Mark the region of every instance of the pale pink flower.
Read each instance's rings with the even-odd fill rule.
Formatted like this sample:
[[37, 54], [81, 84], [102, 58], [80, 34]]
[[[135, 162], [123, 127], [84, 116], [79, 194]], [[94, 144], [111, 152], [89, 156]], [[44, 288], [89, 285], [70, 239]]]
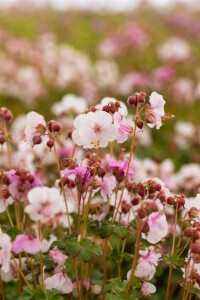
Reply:
[[149, 226], [149, 230], [147, 234], [143, 234], [143, 238], [147, 239], [148, 242], [154, 244], [158, 243], [160, 241], [167, 235], [168, 231], [168, 224], [166, 218], [167, 217], [163, 214], [158, 212], [154, 212], [150, 214], [147, 219], [147, 222]]
[[39, 136], [45, 132], [46, 124], [46, 123], [43, 116], [33, 111], [31, 112], [29, 112], [26, 117], [26, 122], [27, 120], [25, 131], [25, 136], [28, 143], [32, 146], [34, 145], [33, 140], [33, 139], [35, 136]]
[[75, 144], [82, 146], [85, 148], [90, 148], [107, 147], [108, 143], [114, 141], [117, 137], [117, 131], [116, 127], [112, 123], [112, 118], [110, 114], [106, 112], [102, 111], [97, 111], [95, 112], [90, 112], [87, 114], [81, 115], [76, 118], [74, 122], [74, 127], [76, 128], [72, 135], [73, 140]]
[[59, 263], [61, 265], [63, 265], [68, 257], [68, 256], [65, 255], [63, 251], [60, 250], [56, 247], [55, 247], [51, 250], [50, 251], [50, 255], [54, 260], [55, 261]]
[[138, 261], [140, 263], [145, 261], [146, 262], [151, 265], [155, 265], [156, 266], [158, 265], [158, 261], [161, 256], [161, 254], [155, 252], [155, 248], [152, 246], [149, 247], [144, 250], [140, 250], [139, 253], [141, 256]]
[[114, 125], [116, 126], [118, 133], [117, 137], [117, 141], [118, 143], [122, 143], [126, 141], [128, 139], [128, 135], [131, 131], [131, 127], [127, 124], [126, 120], [119, 112], [115, 112], [114, 116], [113, 117], [114, 121]]
[[12, 245], [12, 250], [17, 254], [22, 253], [20, 252], [25, 252], [31, 254], [35, 254], [41, 251], [42, 247], [41, 241], [37, 238], [33, 238], [32, 236], [28, 236], [23, 234], [19, 234], [21, 235], [18, 235]]
[[165, 115], [164, 106], [166, 102], [165, 101], [163, 98], [163, 96], [155, 92], [152, 92], [150, 96], [150, 100], [149, 101], [151, 105], [151, 106], [147, 108], [146, 117], [147, 125], [152, 128], [155, 127], [158, 129], [162, 126], [162, 117]]
[[154, 293], [156, 292], [156, 289], [155, 285], [152, 284], [148, 282], [144, 281], [142, 285], [142, 291], [144, 295], [149, 296]]
[[146, 280], [151, 280], [153, 277], [156, 271], [156, 269], [154, 265], [150, 265], [150, 264], [144, 261], [145, 262], [142, 262], [138, 264], [135, 272], [135, 276]]
[[114, 176], [110, 176], [106, 175], [103, 178], [101, 184], [100, 182], [101, 190], [101, 196], [105, 199], [103, 200], [107, 200], [107, 197], [110, 197], [114, 188], [116, 187], [116, 178]]
[[9, 271], [10, 265], [11, 252], [12, 246], [10, 236], [6, 234], [1, 231], [1, 228], [0, 231], [0, 270], [7, 273]]
[[63, 202], [63, 199], [58, 189], [54, 188], [42, 187], [37, 187], [28, 192], [28, 197], [29, 203], [25, 208], [25, 212], [29, 215], [32, 220], [36, 221], [40, 221], [44, 223], [47, 222], [55, 216], [61, 210]]
[[62, 272], [59, 272], [54, 275], [46, 279], [45, 280], [44, 282], [46, 289], [50, 290], [55, 289], [56, 289], [62, 294], [68, 294], [72, 292], [73, 290], [73, 285], [71, 280], [67, 275]]

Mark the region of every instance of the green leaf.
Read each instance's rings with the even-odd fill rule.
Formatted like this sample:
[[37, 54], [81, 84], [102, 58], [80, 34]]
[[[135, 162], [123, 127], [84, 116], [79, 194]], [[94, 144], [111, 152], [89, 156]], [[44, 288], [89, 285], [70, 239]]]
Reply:
[[104, 239], [105, 238], [110, 236], [110, 235], [114, 233], [114, 226], [111, 222], [107, 221], [104, 221], [101, 228], [100, 229], [100, 237]]
[[162, 256], [163, 261], [170, 265], [171, 264], [173, 264], [175, 266], [179, 266], [183, 265], [184, 261], [184, 258], [179, 257], [179, 250], [176, 250], [173, 255], [170, 254], [166, 254]]
[[5, 232], [11, 237], [11, 240], [15, 240], [16, 237], [20, 234], [22, 234], [22, 231], [15, 226], [11, 227]]

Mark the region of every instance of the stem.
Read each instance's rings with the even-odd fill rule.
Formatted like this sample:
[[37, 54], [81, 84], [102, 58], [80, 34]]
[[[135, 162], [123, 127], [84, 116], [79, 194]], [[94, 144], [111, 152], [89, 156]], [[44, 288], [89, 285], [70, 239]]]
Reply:
[[79, 282], [78, 273], [76, 259], [77, 258], [73, 257], [74, 268], [76, 280], [77, 288], [78, 295], [78, 299], [81, 300], [82, 298], [81, 292], [80, 291]]
[[[42, 281], [42, 285], [44, 289], [44, 280], [43, 265], [43, 261], [42, 252], [41, 250], [39, 254], [40, 256], [40, 272]], [[39, 220], [38, 223], [38, 228], [39, 238], [42, 243], [41, 225]]]
[[15, 265], [19, 272], [21, 276], [29, 288], [32, 290], [32, 287], [27, 280], [22, 271], [20, 267], [19, 267], [13, 254], [12, 253], [12, 257], [14, 261]]
[[133, 132], [131, 145], [130, 150], [130, 154], [129, 156], [127, 169], [125, 177], [124, 183], [121, 194], [120, 198], [115, 214], [114, 213], [112, 221], [114, 222], [117, 216], [122, 200], [124, 192], [128, 178], [128, 175], [130, 167], [132, 157], [135, 144], [135, 139], [137, 126], [136, 123], [137, 125], [137, 120], [139, 116], [138, 111], [138, 105], [136, 108], [136, 115], [134, 127]]
[[64, 186], [63, 181], [61, 174], [61, 170], [60, 166], [59, 159], [57, 151], [55, 144], [54, 142], [54, 153], [56, 160], [58, 170], [61, 186], [61, 188], [64, 199], [66, 210], [67, 219], [69, 228], [69, 233], [71, 234], [72, 232], [70, 223], [69, 212], [68, 208], [66, 195]]
[[103, 261], [103, 267], [104, 271], [103, 280], [103, 288], [102, 286], [103, 294], [103, 299], [105, 299], [105, 293], [104, 289], [107, 281], [107, 254], [108, 242], [108, 238], [106, 238], [104, 242], [104, 246]]
[[88, 201], [85, 208], [83, 210], [84, 222], [82, 228], [82, 234], [81, 236], [83, 237], [87, 224], [87, 222], [90, 206], [92, 195], [93, 190], [95, 181], [95, 177], [97, 172], [97, 168], [99, 155], [99, 148], [97, 148], [96, 154], [96, 158], [94, 170], [92, 184], [90, 189], [89, 198], [88, 196]]
[[[171, 252], [171, 257], [174, 253], [175, 247], [176, 234], [176, 230], [178, 215], [178, 200], [176, 203], [175, 214], [174, 229], [173, 236], [173, 240]], [[167, 287], [166, 295], [165, 300], [168, 300], [169, 298], [171, 282], [173, 270], [174, 265], [173, 262], [170, 266], [169, 271]]]
[[0, 283], [1, 295], [1, 299], [4, 300], [5, 300], [5, 296], [4, 291], [3, 283], [1, 275], [1, 271], [0, 274]]
[[139, 250], [140, 243], [141, 237], [141, 233], [139, 228], [139, 224], [137, 224], [137, 230], [136, 235], [137, 235], [135, 247], [134, 257], [131, 269], [131, 273], [129, 278], [126, 290], [126, 294], [127, 296], [131, 287], [132, 281], [134, 277], [135, 272], [137, 265]]

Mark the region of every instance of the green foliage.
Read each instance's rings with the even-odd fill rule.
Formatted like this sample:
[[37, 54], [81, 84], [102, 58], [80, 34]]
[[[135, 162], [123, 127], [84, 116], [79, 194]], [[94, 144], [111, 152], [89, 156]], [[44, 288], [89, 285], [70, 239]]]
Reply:
[[123, 240], [125, 239], [133, 233], [127, 228], [125, 226], [121, 224], [116, 222], [112, 223], [111, 221], [106, 220], [104, 221], [103, 222], [101, 228], [99, 230], [100, 237], [104, 239], [112, 235], [112, 234], [116, 234], [119, 238]]
[[58, 294], [60, 293], [56, 290], [55, 289], [51, 290], [43, 290], [41, 286], [37, 286], [37, 288], [35, 289], [31, 289], [28, 287], [24, 287], [23, 291], [20, 297], [19, 296], [19, 300], [39, 300], [37, 299], [44, 300], [63, 300], [63, 297]]
[[179, 257], [179, 250], [176, 250], [173, 255], [169, 254], [167, 254], [163, 255], [162, 260], [163, 258], [163, 261], [170, 265], [172, 264], [176, 267], [177, 266], [179, 266], [183, 265], [184, 261], [184, 258]]
[[[127, 285], [128, 282], [125, 280], [122, 282], [120, 278], [115, 278], [111, 280], [110, 280], [105, 289], [108, 293], [106, 295], [106, 300], [132, 300], [133, 298], [134, 297], [131, 295], [126, 295], [126, 291]], [[134, 299], [138, 299], [136, 298], [134, 298]]]
[[56, 241], [51, 245], [51, 249], [52, 248], [56, 246], [61, 250], [62, 250], [68, 255], [75, 256], [73, 257], [79, 256], [84, 262], [88, 262], [94, 255], [102, 255], [102, 248], [89, 239], [82, 239], [79, 241], [78, 242], [77, 237], [69, 236], [61, 240]]

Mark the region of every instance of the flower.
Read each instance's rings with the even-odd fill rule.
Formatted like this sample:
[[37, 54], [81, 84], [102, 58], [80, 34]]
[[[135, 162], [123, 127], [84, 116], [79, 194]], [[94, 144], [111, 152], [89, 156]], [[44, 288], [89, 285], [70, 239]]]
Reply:
[[68, 94], [63, 96], [60, 102], [56, 102], [53, 106], [52, 108], [52, 112], [57, 116], [58, 116], [70, 111], [73, 111], [77, 113], [82, 113], [87, 107], [87, 103], [85, 99], [81, 97], [79, 97], [73, 94]]
[[63, 202], [63, 199], [58, 189], [54, 188], [42, 187], [37, 187], [28, 192], [28, 197], [29, 203], [25, 208], [25, 212], [29, 215], [32, 220], [36, 221], [47, 222], [52, 218], [61, 210]]
[[151, 105], [150, 106], [148, 105], [145, 106], [145, 116], [147, 124], [150, 128], [156, 127], [156, 129], [160, 129], [160, 128], [162, 125], [162, 118], [165, 114], [164, 110], [165, 100], [164, 101], [163, 96], [155, 92], [152, 92], [150, 96], [150, 100], [149, 101]]
[[163, 238], [167, 235], [168, 231], [168, 224], [166, 218], [167, 217], [163, 214], [158, 212], [154, 212], [150, 214], [147, 219], [147, 222], [149, 226], [149, 230], [147, 234], [143, 234], [143, 238], [144, 238], [150, 243], [155, 244], [157, 243]]
[[154, 293], [156, 292], [156, 287], [152, 284], [148, 282], [144, 281], [142, 285], [142, 290], [143, 294], [149, 296]]
[[44, 282], [46, 289], [50, 290], [55, 289], [60, 290], [58, 291], [62, 294], [68, 294], [72, 292], [73, 290], [73, 285], [71, 280], [67, 275], [62, 272], [59, 272], [54, 275], [46, 279], [45, 280]]
[[65, 262], [68, 257], [68, 256], [65, 255], [63, 251], [60, 250], [56, 247], [55, 247], [51, 250], [50, 251], [50, 256], [57, 262], [61, 265], [65, 263]]
[[32, 146], [34, 146], [34, 138], [39, 137], [45, 132], [46, 128], [46, 123], [43, 116], [33, 111], [31, 112], [29, 112], [26, 117], [26, 122], [27, 120], [25, 131], [25, 136], [28, 143]]
[[118, 132], [117, 141], [118, 143], [122, 143], [126, 141], [128, 139], [128, 135], [131, 131], [131, 127], [127, 124], [126, 120], [119, 112], [115, 112], [114, 117], [113, 115], [114, 120], [114, 124], [116, 127]]
[[100, 182], [101, 190], [101, 195], [105, 201], [106, 199], [107, 201], [107, 197], [110, 197], [114, 188], [115, 188], [116, 184], [116, 180], [114, 176], [110, 176], [106, 175], [107, 176], [104, 176], [101, 183]]
[[9, 271], [10, 265], [11, 252], [12, 246], [10, 236], [6, 234], [1, 231], [1, 228], [0, 231], [0, 270], [7, 273]]
[[110, 114], [106, 112], [102, 111], [97, 111], [93, 112], [89, 112], [88, 114], [80, 115], [74, 120], [74, 124], [75, 130], [72, 135], [72, 140], [73, 138], [74, 143], [85, 148], [90, 148], [107, 147], [108, 143], [114, 141], [117, 137], [117, 131], [116, 127], [112, 123], [112, 118]]
[[41, 241], [37, 238], [33, 238], [32, 236], [28, 236], [23, 234], [19, 234], [21, 235], [18, 235], [12, 245], [12, 250], [17, 254], [24, 251], [25, 252], [31, 254], [36, 254], [36, 253], [41, 251], [42, 247]]

